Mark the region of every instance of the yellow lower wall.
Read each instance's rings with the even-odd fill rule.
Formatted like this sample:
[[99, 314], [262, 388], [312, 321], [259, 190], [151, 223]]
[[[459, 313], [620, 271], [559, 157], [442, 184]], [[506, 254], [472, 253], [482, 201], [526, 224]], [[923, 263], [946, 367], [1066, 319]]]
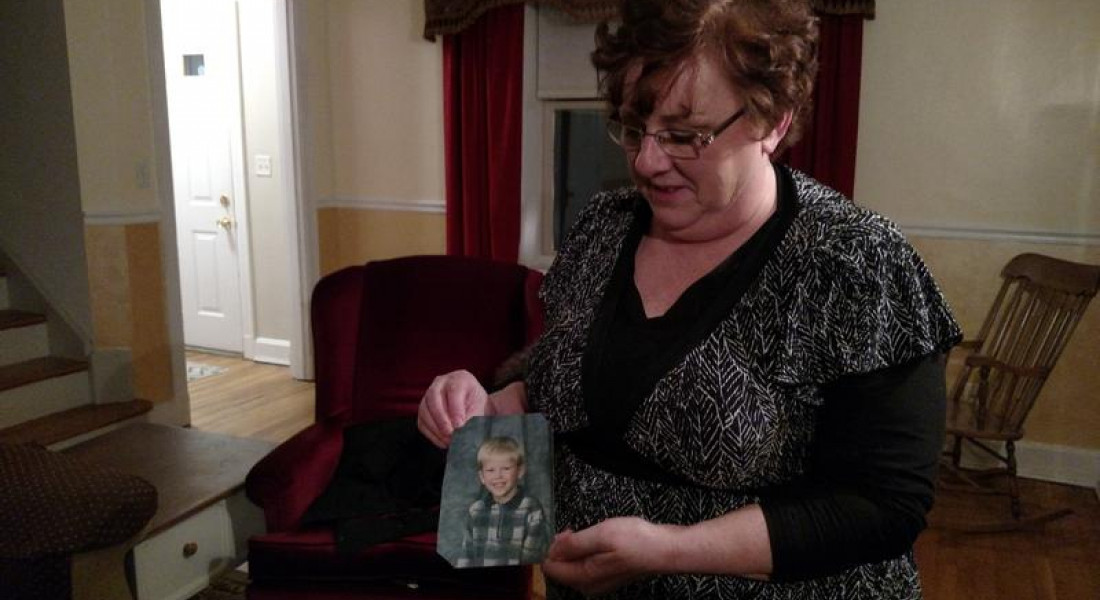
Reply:
[[120, 225], [95, 226], [89, 225], [85, 227], [85, 246], [87, 258], [93, 331], [96, 348], [129, 347], [132, 340], [132, 323], [125, 227]]
[[140, 223], [121, 225], [87, 225], [85, 229], [91, 306], [95, 344], [97, 348], [128, 348], [132, 351], [133, 389], [136, 397], [154, 401], [168, 401], [173, 399], [172, 369], [162, 266], [159, 223]]
[[[1094, 449], [1100, 449], [1100, 325], [1100, 301], [1094, 299], [1042, 392], [1026, 424], [1025, 441]], [[911, 236], [910, 240], [924, 258], [940, 285], [968, 338], [976, 335], [1000, 285], [999, 271], [1016, 254], [1031, 252], [1085, 263], [1100, 264], [1100, 246], [1040, 244], [1011, 241], [966, 240]]]
[[446, 250], [445, 239], [445, 215], [441, 213], [353, 208], [326, 208], [318, 210], [318, 231], [320, 243], [320, 264], [322, 275], [330, 273], [344, 267], [362, 264], [368, 261], [420, 254], [444, 254]]

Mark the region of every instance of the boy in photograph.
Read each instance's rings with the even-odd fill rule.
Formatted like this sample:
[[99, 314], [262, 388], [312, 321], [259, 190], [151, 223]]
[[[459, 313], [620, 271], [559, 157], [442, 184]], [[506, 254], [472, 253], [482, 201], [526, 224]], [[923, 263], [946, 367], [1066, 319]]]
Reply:
[[462, 567], [513, 565], [540, 562], [550, 541], [544, 510], [537, 498], [525, 494], [518, 484], [525, 472], [525, 460], [522, 446], [512, 437], [489, 437], [480, 444], [477, 455], [479, 481], [487, 492], [469, 507], [462, 545], [462, 553], [455, 566]]

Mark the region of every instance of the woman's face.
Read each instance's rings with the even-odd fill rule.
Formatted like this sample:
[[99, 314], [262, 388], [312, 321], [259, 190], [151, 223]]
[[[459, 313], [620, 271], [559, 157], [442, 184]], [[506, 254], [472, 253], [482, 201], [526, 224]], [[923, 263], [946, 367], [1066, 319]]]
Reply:
[[[782, 125], [762, 138], [750, 117], [745, 115], [719, 134], [710, 146], [702, 149], [698, 159], [681, 159], [669, 157], [651, 136], [645, 136], [638, 151], [626, 152], [635, 184], [647, 200], [653, 212], [651, 235], [681, 241], [709, 241], [731, 234], [763, 210], [772, 211], [775, 186], [770, 156], [787, 128]], [[620, 116], [624, 123], [653, 132], [666, 129], [691, 130], [708, 133], [745, 106], [742, 99], [730, 80], [707, 55], [698, 55], [687, 63], [658, 97], [652, 113], [643, 118], [630, 111], [639, 67], [627, 76]]]

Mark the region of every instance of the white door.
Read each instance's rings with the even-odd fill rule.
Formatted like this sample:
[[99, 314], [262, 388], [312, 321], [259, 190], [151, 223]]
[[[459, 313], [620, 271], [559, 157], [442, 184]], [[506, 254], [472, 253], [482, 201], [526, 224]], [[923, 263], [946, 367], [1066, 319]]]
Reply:
[[243, 352], [241, 289], [239, 265], [240, 240], [236, 204], [245, 200], [241, 146], [240, 102], [236, 12], [233, 0], [161, 0], [168, 104], [185, 345], [235, 352]]

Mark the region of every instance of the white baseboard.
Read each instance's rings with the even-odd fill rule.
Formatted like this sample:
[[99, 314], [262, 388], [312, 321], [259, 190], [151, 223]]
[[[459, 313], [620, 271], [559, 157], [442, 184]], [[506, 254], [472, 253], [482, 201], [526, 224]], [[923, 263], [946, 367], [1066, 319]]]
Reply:
[[[1020, 477], [1084, 487], [1095, 487], [1100, 497], [1100, 449], [1091, 449], [1022, 441], [1016, 444], [1017, 472]], [[999, 464], [990, 457], [965, 443], [962, 462], [965, 467], [986, 468]]]
[[271, 338], [258, 337], [254, 340], [252, 361], [290, 366], [290, 351], [291, 345], [289, 340], [283, 340]]

